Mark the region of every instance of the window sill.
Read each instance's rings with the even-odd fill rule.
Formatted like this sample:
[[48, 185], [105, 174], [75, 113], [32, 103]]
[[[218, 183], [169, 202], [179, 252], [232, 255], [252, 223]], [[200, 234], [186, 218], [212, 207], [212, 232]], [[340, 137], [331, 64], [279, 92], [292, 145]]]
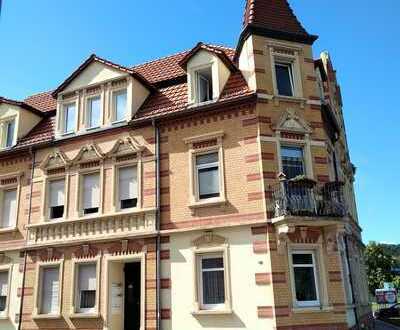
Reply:
[[299, 314], [310, 313], [320, 313], [329, 312], [333, 311], [333, 306], [314, 306], [312, 307], [298, 307], [292, 308], [292, 312], [295, 313]]
[[121, 120], [111, 122], [111, 126], [116, 126], [123, 125], [127, 123], [127, 120], [125, 119]]
[[212, 100], [201, 102], [193, 102], [188, 105], [188, 108], [194, 108], [207, 105], [215, 103], [219, 100], [218, 99], [214, 99]]
[[218, 310], [218, 309], [216, 310], [196, 310], [191, 312], [192, 315], [228, 315], [233, 313], [232, 309], [222, 309]]
[[32, 316], [33, 319], [41, 320], [42, 319], [46, 320], [47, 319], [61, 319], [61, 315], [58, 313], [56, 314], [37, 314]]
[[7, 233], [12, 233], [17, 231], [18, 230], [16, 226], [12, 227], [6, 228], [0, 228], [0, 234]]
[[189, 208], [193, 209], [200, 208], [216, 206], [223, 206], [228, 202], [224, 199], [222, 198], [213, 198], [202, 201], [198, 201], [192, 202], [189, 206]]
[[5, 315], [0, 315], [0, 320], [4, 321], [5, 320], [10, 320], [9, 316], [4, 314]]
[[276, 94], [274, 97], [275, 98], [279, 100], [285, 101], [294, 102], [300, 103], [308, 101], [305, 98], [296, 96], [288, 96]]
[[70, 314], [69, 318], [72, 319], [95, 319], [100, 317], [100, 314], [98, 312], [94, 312], [92, 313], [74, 313]]

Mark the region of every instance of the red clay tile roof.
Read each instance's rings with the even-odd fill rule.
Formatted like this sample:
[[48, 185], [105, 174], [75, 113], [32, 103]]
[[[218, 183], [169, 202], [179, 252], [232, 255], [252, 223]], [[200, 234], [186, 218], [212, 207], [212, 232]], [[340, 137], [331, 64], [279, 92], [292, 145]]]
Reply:
[[[151, 84], [159, 84], [166, 81], [170, 82], [167, 87], [159, 85], [159, 89], [155, 90], [138, 111], [133, 120], [141, 121], [156, 117], [160, 117], [188, 109], [188, 99], [187, 90], [186, 73], [178, 63], [191, 51], [186, 51], [177, 54], [146, 63], [127, 69], [141, 76]], [[14, 148], [16, 150], [47, 142], [54, 140], [55, 134], [55, 112], [51, 113], [56, 107], [56, 100], [53, 96], [54, 92], [50, 91], [27, 97], [24, 101], [27, 105], [31, 106], [45, 113], [51, 114], [51, 116], [45, 118], [37, 125], [32, 130], [28, 135], [21, 139]], [[215, 104], [233, 101], [254, 94], [248, 87], [240, 71], [234, 71], [228, 80], [219, 100]], [[226, 59], [232, 61], [234, 57], [235, 53], [234, 49], [220, 46], [208, 45], [204, 45], [214, 52], [223, 52]], [[176, 82], [176, 78], [183, 78]]]
[[[167, 80], [172, 80], [177, 78], [186, 76], [186, 72], [184, 70], [180, 65], [180, 63], [185, 56], [189, 54], [191, 50], [182, 52], [166, 57], [132, 67], [133, 70], [139, 73], [146, 79], [151, 83], [154, 84]], [[232, 62], [236, 51], [231, 48], [221, 46], [213, 45], [206, 45], [212, 48], [219, 51], [223, 51]]]
[[34, 127], [29, 134], [20, 140], [15, 148], [21, 148], [33, 145], [51, 141], [54, 137], [55, 129], [55, 116], [45, 118]]
[[[187, 82], [175, 85], [160, 89], [157, 93], [147, 100], [147, 101], [139, 110], [134, 119], [134, 120], [138, 119], [153, 118], [162, 116], [188, 109], [188, 99]], [[232, 73], [225, 86], [218, 101], [219, 102], [224, 102], [251, 95], [253, 93], [248, 87], [240, 71], [236, 71], [238, 72]]]
[[28, 97], [23, 101], [27, 104], [43, 112], [47, 112], [52, 111], [56, 109], [56, 101], [51, 94], [53, 92], [51, 91], [47, 92], [36, 94]]
[[244, 30], [251, 28], [255, 31], [266, 34], [267, 36], [279, 38], [291, 41], [298, 41], [312, 44], [318, 37], [309, 34], [304, 28], [293, 12], [287, 0], [247, 0], [244, 13], [243, 26]]

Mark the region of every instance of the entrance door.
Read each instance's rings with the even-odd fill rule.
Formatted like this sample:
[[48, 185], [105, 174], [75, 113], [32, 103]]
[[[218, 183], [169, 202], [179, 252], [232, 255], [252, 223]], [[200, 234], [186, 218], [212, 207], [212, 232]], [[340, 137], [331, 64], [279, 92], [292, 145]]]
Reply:
[[125, 291], [124, 314], [124, 330], [140, 330], [141, 308], [141, 262], [136, 262], [134, 263], [129, 263], [125, 264], [124, 270], [125, 276]]

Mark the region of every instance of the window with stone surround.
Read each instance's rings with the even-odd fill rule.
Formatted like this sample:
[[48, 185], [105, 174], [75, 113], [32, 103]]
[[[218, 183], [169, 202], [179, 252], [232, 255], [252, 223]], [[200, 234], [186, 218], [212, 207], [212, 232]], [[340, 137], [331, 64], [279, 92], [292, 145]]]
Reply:
[[9, 290], [10, 274], [8, 269], [5, 269], [1, 270], [0, 268], [0, 317], [4, 317], [7, 315], [9, 296]]
[[184, 140], [189, 147], [189, 168], [190, 202], [189, 207], [199, 207], [212, 204], [220, 204], [226, 202], [225, 192], [224, 171], [223, 142], [223, 132], [217, 132], [189, 138]]

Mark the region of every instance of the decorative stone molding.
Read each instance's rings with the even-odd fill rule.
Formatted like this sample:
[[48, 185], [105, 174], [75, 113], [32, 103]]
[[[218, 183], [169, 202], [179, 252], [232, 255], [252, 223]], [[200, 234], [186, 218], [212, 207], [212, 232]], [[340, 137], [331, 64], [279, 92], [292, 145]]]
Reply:
[[123, 139], [122, 138], [117, 140], [111, 150], [107, 152], [105, 156], [111, 158], [116, 158], [134, 155], [142, 152], [145, 148], [144, 146], [139, 144], [133, 137], [127, 137]]
[[283, 114], [280, 118], [274, 129], [279, 132], [283, 131], [284, 132], [290, 132], [295, 133], [310, 134], [312, 133], [312, 129], [308, 123], [293, 109], [288, 108]]
[[55, 149], [55, 150], [47, 155], [40, 165], [40, 168], [45, 171], [52, 170], [60, 168], [65, 168], [69, 166], [71, 161], [68, 158], [65, 154], [65, 153], [58, 149]]
[[51, 247], [48, 248], [43, 250], [41, 250], [38, 252], [38, 256], [41, 262], [47, 262], [59, 260], [63, 258], [63, 253], [57, 249], [55, 249]]
[[219, 246], [227, 243], [227, 239], [226, 238], [219, 235], [215, 234], [211, 231], [207, 231], [201, 236], [192, 241], [192, 245], [196, 247], [213, 246]]
[[103, 160], [105, 156], [99, 148], [95, 143], [92, 143], [82, 147], [79, 151], [77, 155], [73, 158], [72, 163], [75, 164], [79, 164], [91, 162], [96, 161], [101, 161]]
[[77, 259], [88, 258], [93, 258], [97, 256], [99, 252], [99, 249], [95, 247], [91, 246], [87, 244], [86, 244], [79, 246], [73, 253], [73, 257]]
[[286, 254], [287, 248], [287, 244], [289, 240], [288, 234], [295, 232], [296, 227], [293, 226], [283, 225], [278, 227], [276, 232], [277, 238], [277, 248], [278, 254], [282, 255]]
[[296, 228], [293, 232], [288, 234], [289, 238], [292, 243], [303, 244], [311, 244], [322, 243], [322, 234], [320, 230], [318, 229], [307, 227], [296, 227]]
[[146, 252], [146, 247], [143, 240], [136, 240], [134, 241], [124, 239], [117, 243], [115, 243], [110, 247], [108, 248], [106, 252], [110, 255], [114, 256], [125, 255], [137, 254], [139, 253]]

